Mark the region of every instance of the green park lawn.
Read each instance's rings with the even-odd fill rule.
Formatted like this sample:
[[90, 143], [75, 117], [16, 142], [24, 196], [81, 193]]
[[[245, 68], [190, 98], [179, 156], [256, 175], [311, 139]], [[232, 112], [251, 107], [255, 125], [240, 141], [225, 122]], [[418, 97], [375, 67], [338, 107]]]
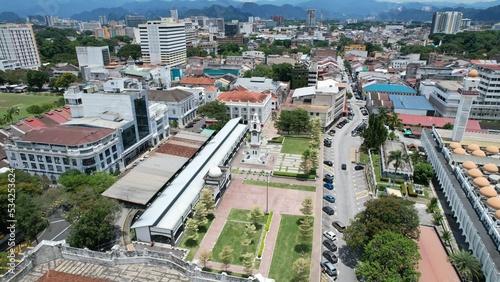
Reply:
[[269, 182], [269, 184], [265, 181], [253, 180], [244, 180], [244, 184], [261, 186], [265, 186], [269, 185], [269, 188], [270, 187], [295, 190], [309, 191], [313, 192], [317, 190], [315, 186], [303, 185], [298, 185], [282, 183], [274, 182]]
[[281, 149], [281, 153], [286, 154], [293, 154], [302, 155], [309, 147], [309, 139], [299, 139], [285, 138], [283, 145]]
[[194, 257], [200, 246], [200, 244], [208, 230], [215, 217], [214, 216], [212, 213], [207, 216], [208, 220], [207, 224], [198, 227], [198, 237], [196, 240], [188, 239], [184, 237], [179, 246], [182, 248], [189, 249], [189, 252], [186, 258], [186, 261], [191, 261]]
[[[222, 262], [219, 256], [219, 254], [222, 250], [224, 246], [230, 246], [233, 250], [233, 259], [231, 264], [236, 265], [242, 265], [241, 255], [242, 253], [242, 238], [245, 238], [245, 232], [246, 224], [252, 223], [248, 219], [246, 215], [249, 211], [248, 210], [232, 209], [230, 213], [223, 229], [212, 251], [212, 260], [216, 262]], [[261, 236], [264, 229], [264, 225], [267, 220], [267, 214], [258, 220], [257, 232], [252, 237], [252, 242], [249, 247], [250, 252], [254, 252], [256, 254], [260, 241]]]
[[52, 103], [59, 100], [63, 96], [57, 96], [53, 94], [49, 94], [48, 92], [37, 94], [29, 94], [0, 93], [0, 117], [4, 116], [10, 108], [15, 107], [19, 107], [20, 111], [19, 116], [13, 116], [14, 121], [32, 116], [26, 112], [26, 108], [32, 105], [41, 105], [47, 103], [53, 104]]
[[293, 263], [302, 256], [310, 261], [312, 248], [312, 237], [304, 241], [299, 237], [299, 230], [300, 220], [304, 216], [286, 215], [282, 214], [277, 238], [270, 269], [269, 278], [275, 279], [275, 281], [290, 282], [294, 281], [293, 268]]

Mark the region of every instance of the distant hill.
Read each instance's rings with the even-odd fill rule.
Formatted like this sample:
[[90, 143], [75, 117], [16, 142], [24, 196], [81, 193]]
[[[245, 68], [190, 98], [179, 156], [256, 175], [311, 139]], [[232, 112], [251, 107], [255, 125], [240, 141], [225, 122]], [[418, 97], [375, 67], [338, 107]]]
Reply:
[[184, 13], [184, 17], [199, 16], [204, 16], [216, 18], [223, 18], [226, 20], [230, 20], [247, 21], [249, 16], [253, 16], [253, 14], [241, 11], [241, 10], [232, 6], [225, 7], [218, 5], [213, 5], [209, 7], [204, 9], [192, 9], [188, 10]]
[[16, 13], [10, 12], [4, 12], [0, 13], [0, 22], [17, 22], [21, 20], [22, 20]]
[[500, 5], [484, 9], [480, 9], [468, 8], [460, 6], [453, 9], [447, 8], [437, 8], [433, 7], [430, 9], [409, 9], [402, 7], [387, 12], [383, 12], [378, 14], [378, 18], [382, 20], [391, 20], [406, 21], [418, 19], [421, 21], [431, 21], [434, 12], [456, 11], [463, 12], [464, 18], [468, 18], [475, 21], [500, 21]]

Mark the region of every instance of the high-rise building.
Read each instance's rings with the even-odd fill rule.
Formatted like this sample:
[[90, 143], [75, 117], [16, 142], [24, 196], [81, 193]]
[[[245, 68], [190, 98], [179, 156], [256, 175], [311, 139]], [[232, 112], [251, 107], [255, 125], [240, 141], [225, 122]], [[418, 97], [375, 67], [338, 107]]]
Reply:
[[107, 25], [108, 23], [108, 21], [107, 16], [103, 15], [104, 16], [99, 16], [99, 23], [102, 25]]
[[52, 15], [47, 15], [45, 16], [46, 26], [50, 27], [54, 27], [55, 25], [58, 21], [58, 16]]
[[272, 21], [276, 22], [277, 26], [283, 26], [284, 22], [284, 16], [273, 16], [271, 17]]
[[463, 13], [459, 12], [451, 11], [446, 12], [434, 12], [433, 16], [431, 28], [431, 33], [437, 33], [454, 34], [459, 31], [462, 24]]
[[316, 9], [307, 9], [306, 12], [306, 21], [305, 26], [308, 27], [315, 27], [316, 25]]
[[178, 22], [179, 18], [178, 15], [178, 11], [176, 9], [172, 9], [171, 11], [170, 9], [170, 17], [176, 22]]
[[186, 61], [186, 38], [185, 23], [177, 23], [171, 18], [161, 18], [161, 20], [149, 21], [145, 24], [140, 24], [139, 27], [142, 56], [144, 63], [151, 64], [165, 63], [171, 66], [183, 65]]
[[19, 61], [21, 68], [37, 69], [41, 64], [36, 42], [32, 26], [32, 24], [0, 24], [0, 59], [15, 60]]
[[239, 33], [239, 25], [236, 23], [226, 23], [224, 27], [224, 32], [225, 36], [230, 37], [232, 37]]
[[92, 46], [86, 46], [82, 47], [76, 47], [76, 50], [78, 61], [80, 67], [85, 66], [91, 67], [108, 65], [110, 62], [110, 54], [108, 46], [100, 46], [96, 47]]
[[126, 26], [131, 27], [138, 27], [139, 24], [144, 24], [146, 21], [144, 16], [142, 15], [126, 15], [125, 18], [125, 22]]

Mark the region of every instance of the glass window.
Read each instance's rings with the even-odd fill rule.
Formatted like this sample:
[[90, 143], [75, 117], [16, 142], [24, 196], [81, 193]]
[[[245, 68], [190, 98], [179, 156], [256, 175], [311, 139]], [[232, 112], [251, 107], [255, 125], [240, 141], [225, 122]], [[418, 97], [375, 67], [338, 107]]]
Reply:
[[106, 157], [109, 157], [110, 155], [110, 150], [108, 149], [106, 149], [105, 152]]
[[114, 153], [113, 155], [113, 159], [116, 160], [118, 159], [117, 153]]
[[26, 155], [23, 153], [21, 153], [20, 156], [21, 156], [21, 160], [25, 161], [26, 159], [27, 161]]
[[43, 157], [41, 155], [37, 155], [37, 158], [38, 162], [43, 162]]
[[54, 161], [56, 164], [60, 164], [60, 159], [58, 157], [54, 157]]
[[56, 166], [56, 170], [59, 172], [62, 172], [62, 167], [60, 166]]
[[27, 162], [23, 162], [23, 166], [24, 168], [28, 168], [28, 163]]
[[48, 169], [49, 171], [53, 171], [54, 169], [53, 165], [48, 165]]
[[46, 162], [48, 163], [52, 163], [52, 158], [49, 156], [45, 156]]
[[30, 161], [35, 161], [35, 159], [34, 155], [30, 154], [28, 156]]
[[39, 166], [41, 170], [45, 170], [45, 165], [44, 164], [40, 164]]
[[67, 158], [63, 158], [63, 161], [64, 165], [69, 165], [69, 159]]
[[36, 163], [31, 163], [31, 168], [33, 169], [37, 169], [37, 167]]

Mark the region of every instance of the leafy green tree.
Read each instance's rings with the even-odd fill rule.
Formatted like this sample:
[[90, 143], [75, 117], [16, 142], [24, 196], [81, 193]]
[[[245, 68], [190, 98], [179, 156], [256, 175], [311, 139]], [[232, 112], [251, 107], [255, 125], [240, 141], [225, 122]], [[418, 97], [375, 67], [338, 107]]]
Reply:
[[446, 245], [450, 246], [451, 245], [450, 243], [452, 236], [451, 232], [448, 230], [444, 230], [441, 235], [442, 240], [444, 241]]
[[306, 242], [308, 239], [312, 237], [313, 233], [313, 219], [311, 216], [307, 216], [301, 220], [301, 224], [299, 226], [299, 236], [302, 240]]
[[420, 274], [417, 270], [420, 257], [417, 243], [412, 240], [405, 237], [401, 234], [389, 231], [385, 231], [374, 236], [365, 248], [362, 261], [358, 266], [355, 273], [365, 281], [418, 281]]
[[200, 260], [203, 266], [203, 268], [206, 268], [206, 265], [209, 260], [212, 259], [212, 252], [207, 250], [203, 251], [202, 251], [200, 255]]
[[191, 240], [197, 240], [198, 236], [199, 222], [196, 220], [192, 218], [188, 218], [186, 221], [185, 232], [186, 239], [187, 238]]
[[226, 245], [227, 246], [224, 246], [222, 250], [219, 254], [219, 258], [221, 259], [222, 263], [222, 267], [226, 272], [233, 259], [233, 251], [234, 251], [230, 246]]
[[393, 130], [402, 126], [402, 121], [399, 117], [398, 113], [394, 112], [390, 112], [392, 113], [386, 117], [386, 122], [390, 129]]
[[245, 78], [255, 77], [259, 77], [274, 78], [273, 69], [271, 66], [263, 65], [265, 64], [260, 64], [256, 66], [254, 70], [250, 70], [245, 72], [244, 75]]
[[74, 191], [82, 187], [88, 186], [92, 187], [98, 193], [102, 193], [108, 188], [115, 182], [116, 182], [116, 178], [108, 173], [104, 172], [96, 172], [91, 175], [84, 174], [77, 170], [73, 169], [67, 171], [60, 176], [58, 180], [58, 183], [64, 186], [67, 191]]
[[311, 136], [310, 147], [314, 150], [318, 150], [320, 145], [322, 134], [322, 122], [320, 118], [313, 118], [311, 119], [310, 120], [310, 132]]
[[457, 269], [461, 276], [465, 281], [480, 281], [484, 277], [481, 264], [477, 259], [471, 252], [463, 250], [454, 253], [450, 255], [448, 259]]
[[26, 240], [30, 243], [35, 240], [38, 245], [37, 234], [44, 228], [48, 226], [48, 221], [42, 214], [39, 203], [33, 196], [26, 193], [19, 193], [18, 195], [16, 209], [16, 218], [19, 224], [19, 229], [25, 234]]
[[453, 128], [453, 124], [449, 122], [445, 124], [444, 124], [442, 128], [445, 129], [452, 130]]
[[428, 203], [427, 206], [427, 210], [426, 208], [427, 213], [433, 213], [437, 210], [439, 210], [438, 203], [438, 199], [436, 197], [432, 197]]
[[131, 57], [135, 60], [136, 60], [142, 57], [141, 46], [138, 44], [129, 44], [121, 47], [117, 54], [117, 56], [124, 58], [128, 58]]
[[275, 126], [281, 131], [285, 131], [289, 133], [292, 131], [298, 133], [309, 130], [310, 121], [310, 117], [307, 111], [303, 109], [296, 109], [292, 111], [284, 110], [280, 112], [280, 116], [275, 120]]
[[291, 75], [293, 67], [290, 63], [282, 63], [280, 64], [273, 64], [272, 67], [273, 80], [278, 81], [291, 81]]
[[5, 71], [1, 70], [0, 71], [0, 84], [2, 84], [2, 85], [6, 83], [7, 82], [6, 75]]
[[49, 76], [46, 72], [42, 71], [39, 71], [31, 70], [27, 72], [27, 82], [30, 87], [38, 87], [40, 91], [41, 90], [44, 84], [48, 81], [49, 77]]
[[210, 213], [214, 211], [215, 207], [215, 202], [213, 192], [211, 189], [207, 188], [203, 188], [201, 192], [200, 200], [204, 205], [208, 213]]
[[251, 275], [254, 267], [254, 254], [252, 253], [246, 253], [242, 255], [242, 263], [244, 267], [244, 271], [246, 273], [244, 274]]
[[213, 124], [209, 126], [210, 128], [215, 130], [217, 131], [221, 129], [230, 119], [229, 115], [227, 112], [227, 107], [225, 103], [217, 101], [213, 101], [213, 102], [206, 103], [206, 104], [199, 108], [198, 109], [198, 113], [203, 114], [208, 117], [212, 118], [218, 121], [216, 124]]
[[374, 149], [378, 150], [383, 143], [387, 140], [388, 132], [384, 125], [382, 115], [377, 115], [371, 114], [369, 119], [368, 126], [363, 132], [362, 135], [364, 139], [363, 145], [367, 148]]
[[235, 55], [237, 54], [241, 55], [240, 48], [241, 47], [237, 44], [235, 43], [224, 43], [218, 46], [218, 54], [224, 56], [231, 55]]
[[303, 199], [302, 204], [301, 202], [302, 207], [300, 210], [303, 215], [308, 216], [312, 216], [314, 211], [313, 206], [314, 205], [313, 198], [309, 196], [308, 196]]
[[442, 212], [436, 211], [431, 215], [433, 216], [433, 220], [435, 225], [441, 225], [442, 223], [443, 218], [443, 214], [441, 213]]
[[249, 220], [253, 222], [255, 226], [257, 226], [259, 219], [263, 217], [264, 215], [264, 213], [259, 206], [255, 206], [248, 212], [247, 216]]
[[307, 282], [309, 281], [310, 267], [310, 262], [306, 259], [301, 257], [296, 260], [293, 264], [294, 277], [294, 281], [301, 282]]
[[205, 225], [208, 221], [207, 217], [208, 213], [207, 209], [203, 202], [202, 201], [198, 201], [194, 208], [194, 218], [198, 223], [200, 225]]
[[77, 81], [77, 77], [74, 74], [70, 73], [63, 73], [56, 81], [55, 83], [56, 87], [61, 88], [68, 88], [70, 84]]
[[425, 184], [429, 182], [432, 178], [434, 175], [434, 171], [432, 165], [428, 163], [418, 163], [414, 165], [414, 169], [413, 178], [415, 182]]
[[206, 51], [199, 47], [191, 47], [187, 48], [187, 57], [204, 57], [208, 56], [208, 53]]
[[73, 217], [71, 221], [73, 228], [68, 238], [68, 242], [72, 247], [82, 248], [86, 247], [92, 250], [108, 249], [113, 246], [114, 240], [116, 236], [116, 230], [114, 224], [115, 213], [116, 214], [120, 207], [115, 201], [102, 196], [100, 196], [95, 202], [85, 210], [81, 210], [80, 214], [76, 217]]
[[412, 239], [417, 239], [419, 236], [419, 218], [413, 202], [397, 198], [393, 196], [388, 196], [370, 200], [365, 203], [365, 210], [357, 214], [351, 224], [345, 229], [344, 236], [347, 245], [355, 249], [362, 249], [375, 235], [384, 231], [390, 231], [402, 234], [406, 237]]

